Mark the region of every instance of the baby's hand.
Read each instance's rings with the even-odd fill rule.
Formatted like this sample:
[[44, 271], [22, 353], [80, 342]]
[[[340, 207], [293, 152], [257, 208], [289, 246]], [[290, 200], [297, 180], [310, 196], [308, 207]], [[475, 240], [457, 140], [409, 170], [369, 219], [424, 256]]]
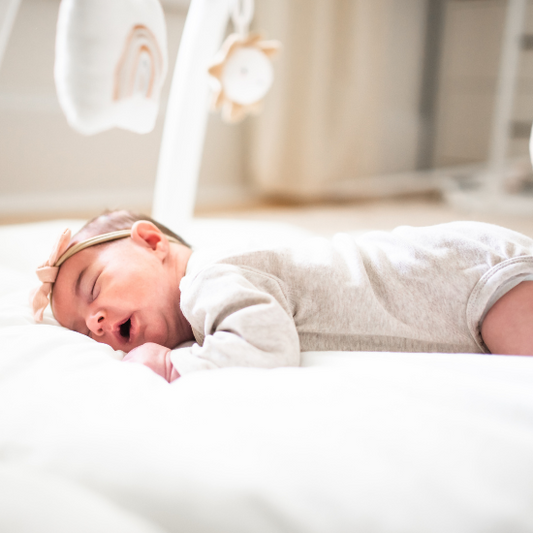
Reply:
[[129, 352], [123, 359], [123, 361], [143, 364], [162, 377], [170, 383], [180, 377], [179, 373], [175, 370], [170, 359], [171, 350], [155, 343], [145, 343]]

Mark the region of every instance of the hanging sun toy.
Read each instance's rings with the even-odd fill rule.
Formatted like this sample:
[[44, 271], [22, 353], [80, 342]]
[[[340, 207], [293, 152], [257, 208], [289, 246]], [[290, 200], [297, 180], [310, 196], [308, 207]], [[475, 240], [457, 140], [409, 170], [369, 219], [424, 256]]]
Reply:
[[249, 113], [257, 113], [261, 110], [263, 98], [271, 87], [273, 80], [273, 69], [271, 58], [277, 53], [281, 46], [278, 41], [264, 40], [261, 33], [248, 33], [249, 24], [253, 15], [253, 0], [244, 0], [241, 10], [239, 0], [235, 0], [232, 18], [236, 32], [227, 37], [209, 70], [215, 89], [213, 108], [222, 110], [222, 118], [228, 122], [236, 122], [241, 120]]

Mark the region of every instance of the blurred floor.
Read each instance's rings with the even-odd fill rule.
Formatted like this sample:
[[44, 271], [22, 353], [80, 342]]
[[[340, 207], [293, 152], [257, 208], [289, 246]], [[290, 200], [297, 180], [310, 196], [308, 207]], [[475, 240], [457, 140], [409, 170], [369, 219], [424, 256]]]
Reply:
[[331, 235], [340, 231], [381, 229], [388, 230], [400, 225], [425, 226], [459, 220], [474, 220], [501, 225], [533, 237], [533, 212], [528, 216], [514, 216], [483, 213], [469, 213], [455, 209], [438, 199], [429, 199], [411, 198], [381, 201], [369, 201], [356, 203], [301, 206], [264, 205], [252, 209], [200, 211], [196, 215], [205, 218], [228, 218], [271, 221], [291, 223], [322, 235]]
[[[533, 213], [529, 216], [514, 216], [485, 213], [479, 214], [460, 211], [435, 198], [408, 198], [402, 199], [375, 201], [368, 201], [353, 203], [308, 205], [302, 206], [275, 204], [263, 204], [247, 208], [197, 209], [195, 216], [203, 218], [215, 218], [270, 221], [290, 223], [319, 234], [327, 236], [342, 231], [382, 229], [389, 230], [400, 225], [424, 226], [459, 220], [476, 220], [501, 225], [533, 237]], [[0, 224], [35, 222], [39, 218], [17, 217], [4, 217], [0, 215]], [[77, 218], [86, 219], [91, 218], [98, 213], [83, 213], [79, 212], [50, 218]]]

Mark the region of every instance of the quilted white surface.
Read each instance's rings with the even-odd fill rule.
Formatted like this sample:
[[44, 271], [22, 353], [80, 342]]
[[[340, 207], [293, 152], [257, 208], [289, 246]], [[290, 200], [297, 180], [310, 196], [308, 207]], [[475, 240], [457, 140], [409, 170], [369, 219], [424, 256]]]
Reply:
[[[533, 358], [468, 355], [353, 353], [308, 353], [303, 356], [303, 368], [267, 369], [228, 369], [187, 375], [170, 385], [144, 367], [120, 362], [120, 354], [83, 336], [57, 327], [51, 318], [39, 326], [32, 323], [25, 294], [33, 282], [33, 265], [45, 256], [63, 222], [0, 228], [0, 500], [11, 494], [12, 506], [0, 505], [0, 531], [47, 531], [73, 531], [66, 507], [80, 508], [80, 524], [86, 512], [101, 522], [98, 531], [140, 531], [169, 531], [198, 533], [337, 532], [400, 532], [419, 533], [530, 532], [533, 528]], [[271, 239], [285, 242], [303, 237], [303, 232], [283, 226], [211, 221], [199, 223], [183, 235], [197, 244], [219, 243], [230, 235], [239, 240]], [[20, 494], [25, 494], [27, 508], [41, 510], [42, 522], [37, 530], [25, 515], [15, 512]], [[72, 485], [71, 501], [59, 496]], [[19, 529], [10, 528], [15, 516], [19, 518]]]

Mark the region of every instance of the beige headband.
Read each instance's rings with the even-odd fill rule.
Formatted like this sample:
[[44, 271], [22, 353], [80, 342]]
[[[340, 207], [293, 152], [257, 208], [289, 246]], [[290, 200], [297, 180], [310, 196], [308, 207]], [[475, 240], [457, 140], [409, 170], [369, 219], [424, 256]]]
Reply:
[[61, 255], [55, 264], [56, 268], [60, 266], [68, 259], [78, 252], [88, 247], [107, 242], [124, 238], [131, 236], [131, 230], [120, 230], [118, 231], [110, 232], [87, 239], [78, 243]]
[[[56, 243], [48, 260], [36, 270], [37, 275], [42, 285], [32, 293], [31, 300], [35, 320], [39, 322], [43, 320], [43, 314], [45, 309], [50, 302], [50, 296], [53, 284], [56, 280], [60, 267], [64, 262], [75, 254], [86, 248], [99, 244], [125, 238], [131, 236], [131, 230], [121, 230], [107, 233], [84, 240], [69, 248], [71, 233], [68, 228], [61, 235]], [[165, 235], [169, 241], [178, 243], [179, 241], [169, 235]]]

